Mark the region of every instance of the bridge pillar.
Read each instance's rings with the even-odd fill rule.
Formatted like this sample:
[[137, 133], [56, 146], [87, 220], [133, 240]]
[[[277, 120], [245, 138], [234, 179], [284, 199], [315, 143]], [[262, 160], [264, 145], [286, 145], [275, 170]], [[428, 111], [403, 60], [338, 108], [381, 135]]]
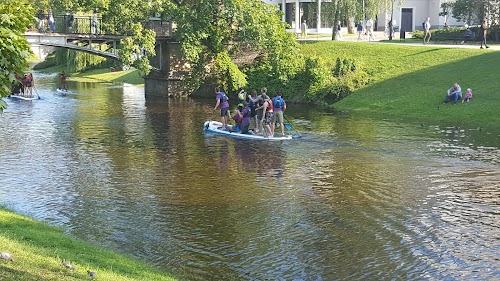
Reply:
[[169, 39], [157, 39], [157, 43], [155, 48], [156, 52], [156, 56], [150, 58], [150, 64], [154, 69], [144, 78], [145, 92], [145, 96], [158, 96], [162, 97], [177, 96], [185, 96], [189, 95], [189, 90], [183, 87], [181, 83], [184, 76], [190, 72], [190, 69], [181, 56], [180, 44]]

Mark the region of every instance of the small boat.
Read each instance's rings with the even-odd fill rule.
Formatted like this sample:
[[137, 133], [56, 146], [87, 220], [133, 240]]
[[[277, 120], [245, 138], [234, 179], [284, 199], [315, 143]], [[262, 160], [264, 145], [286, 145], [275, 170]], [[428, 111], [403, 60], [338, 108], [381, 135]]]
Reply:
[[69, 94], [74, 94], [76, 93], [66, 89], [57, 88], [56, 92], [57, 92], [64, 95]]
[[17, 95], [11, 94], [9, 97], [9, 98], [19, 100], [23, 100], [28, 101], [40, 99], [40, 97], [38, 95], [34, 96], [36, 95], [30, 96], [31, 97]]
[[222, 124], [221, 122], [213, 121], [206, 121], [204, 124], [204, 131], [206, 132], [218, 134], [222, 135], [236, 138], [254, 140], [258, 140], [277, 141], [292, 140], [292, 136], [290, 135], [275, 137], [268, 137], [261, 135], [254, 134], [248, 133], [250, 134], [244, 134], [237, 132], [232, 132], [225, 130], [221, 129]]

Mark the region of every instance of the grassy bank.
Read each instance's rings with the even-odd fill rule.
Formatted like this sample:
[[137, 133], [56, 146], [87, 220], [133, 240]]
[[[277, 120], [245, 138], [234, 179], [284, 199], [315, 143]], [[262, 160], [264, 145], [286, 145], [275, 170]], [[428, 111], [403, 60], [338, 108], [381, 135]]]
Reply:
[[[61, 230], [16, 214], [0, 208], [0, 252], [7, 252], [13, 256], [13, 262], [0, 258], [0, 280], [14, 280], [18, 281], [39, 280], [90, 280], [87, 270], [97, 273], [97, 280], [121, 281], [130, 280], [175, 280], [172, 277], [148, 266], [144, 263], [118, 254], [110, 251], [103, 250], [97, 247], [66, 236]], [[64, 267], [61, 262], [63, 258], [77, 269], [73, 270]]]
[[[113, 72], [107, 68], [105, 69], [98, 69], [81, 72], [73, 73], [69, 73], [69, 80], [80, 81], [82, 82], [89, 81], [120, 82], [136, 85], [144, 85], [144, 80], [137, 69], [132, 69], [124, 71], [119, 71]], [[41, 70], [42, 72], [51, 73], [59, 73], [63, 71], [67, 71], [65, 66], [59, 66], [51, 67]]]
[[[495, 77], [498, 67], [497, 61], [500, 57], [500, 52], [487, 50], [456, 48], [447, 48], [427, 46], [410, 46], [395, 44], [374, 44], [350, 42], [324, 41], [320, 42], [308, 42], [301, 45], [305, 56], [320, 56], [334, 65], [337, 57], [347, 57], [355, 59], [360, 67], [369, 73], [371, 78], [371, 84], [331, 106], [338, 110], [348, 110], [353, 114], [383, 118], [402, 119], [430, 124], [445, 125], [494, 126], [500, 122], [500, 96], [496, 93], [498, 81]], [[470, 104], [443, 104], [446, 91], [454, 82], [459, 82], [464, 93], [466, 88], [472, 88], [474, 96]]]

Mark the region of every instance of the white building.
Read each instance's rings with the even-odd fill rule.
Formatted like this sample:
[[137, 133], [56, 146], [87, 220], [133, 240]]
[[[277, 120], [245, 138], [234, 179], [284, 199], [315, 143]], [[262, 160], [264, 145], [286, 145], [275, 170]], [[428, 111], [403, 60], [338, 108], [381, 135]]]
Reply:
[[[305, 19], [310, 33], [330, 33], [334, 24], [334, 14], [330, 12], [329, 6], [333, 5], [332, 0], [263, 0], [263, 2], [279, 6], [280, 10], [284, 12], [283, 21], [287, 22], [291, 27], [290, 31], [300, 33], [300, 23]], [[393, 0], [394, 7], [393, 12], [394, 26], [397, 31], [401, 28], [408, 32], [418, 30], [422, 30], [422, 23], [429, 17], [433, 29], [444, 27], [445, 18], [438, 15], [441, 11], [441, 3], [455, 0], [405, 0], [400, 7], [399, 0]], [[391, 17], [391, 4], [389, 1], [387, 12], [385, 6], [376, 19], [373, 19], [377, 30], [384, 30], [386, 25]], [[450, 26], [461, 26], [464, 24], [449, 16], [446, 23]]]
[[[445, 2], [450, 2], [455, 0], [405, 0], [400, 7], [399, 5], [400, 0], [395, 0], [393, 14], [394, 26], [399, 29], [401, 28], [408, 32], [410, 32], [423, 29], [422, 24], [428, 16], [430, 18], [431, 28], [436, 30], [445, 26], [445, 19], [448, 26], [464, 26], [463, 22], [458, 21], [449, 14], [446, 20], [444, 16], [439, 16], [439, 13], [442, 12], [441, 4]], [[381, 11], [378, 17], [377, 25], [379, 30], [384, 30], [385, 26], [389, 21], [391, 17], [391, 10], [387, 11]]]

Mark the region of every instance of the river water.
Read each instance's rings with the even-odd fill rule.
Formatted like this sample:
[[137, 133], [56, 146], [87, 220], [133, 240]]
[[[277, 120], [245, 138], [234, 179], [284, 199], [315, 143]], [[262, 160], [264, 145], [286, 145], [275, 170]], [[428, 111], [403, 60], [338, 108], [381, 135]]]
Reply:
[[76, 94], [64, 96], [55, 93], [54, 75], [35, 74], [37, 81], [36, 91], [43, 99], [30, 102], [6, 100], [9, 106], [0, 119], [0, 204], [20, 213], [64, 228], [69, 235], [142, 259], [185, 280], [491, 280], [500, 278], [500, 133], [474, 128], [443, 127], [365, 119], [327, 113], [314, 108], [289, 106], [288, 117], [296, 130], [291, 131], [297, 138], [291, 142], [275, 143], [245, 141], [204, 134], [201, 126], [205, 120], [217, 118], [211, 111], [215, 100], [175, 99], [144, 99], [143, 88], [129, 85], [98, 83], [69, 83]]

